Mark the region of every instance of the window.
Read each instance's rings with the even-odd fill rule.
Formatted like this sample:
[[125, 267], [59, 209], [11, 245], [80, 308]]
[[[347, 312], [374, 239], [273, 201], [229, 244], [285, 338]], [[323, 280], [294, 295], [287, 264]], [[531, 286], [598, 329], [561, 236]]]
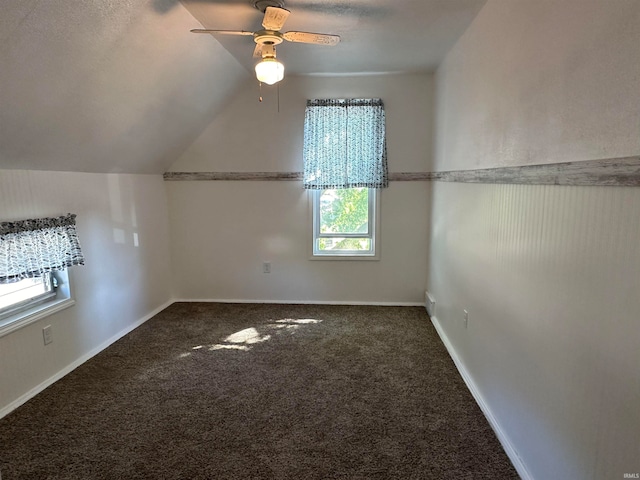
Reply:
[[29, 278], [11, 283], [0, 283], [0, 337], [12, 332], [44, 317], [74, 305], [74, 301], [71, 296], [68, 270], [44, 273], [42, 277]]
[[84, 260], [75, 228], [75, 215], [70, 214], [60, 217], [23, 220], [12, 222], [0, 222], [0, 337], [21, 327], [73, 304], [70, 293], [68, 277], [66, 269], [74, 265], [82, 265]]
[[381, 99], [308, 99], [305, 115], [303, 156], [304, 164], [303, 184], [305, 189], [312, 190], [313, 246], [313, 257], [343, 257], [377, 258], [376, 235], [379, 196], [377, 190], [388, 186], [384, 108]]
[[373, 257], [376, 253], [376, 190], [363, 187], [358, 188], [313, 190], [313, 256], [363, 256]]
[[58, 284], [49, 272], [41, 277], [24, 279], [10, 284], [0, 284], [0, 319], [5, 318], [13, 313], [18, 312], [45, 301], [55, 296], [55, 288]]

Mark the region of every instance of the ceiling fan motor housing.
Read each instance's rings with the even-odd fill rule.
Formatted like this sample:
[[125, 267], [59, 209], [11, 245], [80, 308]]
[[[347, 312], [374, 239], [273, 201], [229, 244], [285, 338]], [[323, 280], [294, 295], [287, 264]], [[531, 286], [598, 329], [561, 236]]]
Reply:
[[265, 13], [267, 7], [271, 7], [284, 8], [284, 2], [280, 0], [256, 0], [254, 3], [254, 7], [260, 11], [264, 13]]
[[282, 35], [278, 32], [262, 30], [255, 33], [254, 38], [255, 43], [262, 45], [280, 45], [283, 41]]

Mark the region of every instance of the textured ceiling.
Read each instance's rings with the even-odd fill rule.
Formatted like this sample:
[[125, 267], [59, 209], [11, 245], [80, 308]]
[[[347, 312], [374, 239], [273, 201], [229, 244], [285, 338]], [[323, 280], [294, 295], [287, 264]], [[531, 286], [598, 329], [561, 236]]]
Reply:
[[[99, 172], [162, 173], [190, 145], [243, 82], [253, 78], [252, 37], [229, 37], [218, 39], [188, 32], [195, 27], [258, 30], [262, 14], [254, 8], [251, 0], [207, 0], [179, 2], [175, 0], [3, 0], [0, 17], [0, 169], [24, 169]], [[286, 74], [346, 74], [433, 70], [478, 12], [486, 0], [326, 0], [322, 1], [292, 0], [285, 5], [293, 12], [283, 30], [317, 31], [341, 35], [342, 41], [336, 48], [288, 43], [278, 48], [278, 56], [286, 65]]]
[[[341, 43], [334, 47], [329, 47], [286, 42], [279, 46], [277, 53], [289, 74], [335, 74], [391, 72], [421, 72], [434, 70], [487, 0], [285, 0], [285, 6], [291, 13], [282, 31], [305, 31], [341, 35]], [[183, 4], [205, 28], [255, 31], [261, 28], [262, 13], [253, 7], [253, 0], [182, 0]], [[254, 45], [252, 37], [219, 36], [215, 37], [246, 69], [251, 70], [256, 62], [252, 57]]]
[[132, 0], [89, 1], [71, 0], [3, 0], [0, 17], [0, 168], [100, 172], [162, 173], [197, 136], [240, 82], [248, 77], [246, 71], [213, 39], [194, 38], [189, 29], [201, 26], [179, 3], [166, 10], [153, 2]]

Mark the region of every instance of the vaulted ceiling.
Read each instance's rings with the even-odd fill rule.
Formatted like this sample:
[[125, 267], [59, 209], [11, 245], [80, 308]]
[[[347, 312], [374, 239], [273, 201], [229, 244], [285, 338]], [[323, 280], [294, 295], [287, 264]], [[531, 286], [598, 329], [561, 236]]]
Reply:
[[[204, 26], [208, 28], [258, 30], [262, 15], [249, 0], [114, 0], [108, 2], [76, 0], [3, 0], [0, 18], [0, 169], [28, 169], [97, 172], [163, 173], [207, 126], [239, 86], [253, 78], [252, 38], [193, 35], [188, 30]], [[289, 43], [278, 48], [278, 57], [286, 64], [286, 74], [352, 74], [434, 70], [487, 0], [291, 0], [284, 5], [292, 12], [284, 29], [340, 34], [342, 41], [336, 48]]]
[[[303, 74], [342, 74], [368, 72], [415, 72], [435, 69], [445, 54], [469, 24], [486, 1], [468, 0], [286, 0], [284, 6], [291, 12], [282, 31], [302, 31], [340, 35], [342, 41], [336, 48], [285, 42], [278, 47], [278, 56], [285, 64], [288, 73]], [[255, 31], [259, 29], [263, 14], [253, 6], [253, 0], [182, 0], [183, 4], [205, 28]], [[216, 36], [219, 42], [249, 71], [256, 62], [252, 57], [254, 45], [251, 37]]]

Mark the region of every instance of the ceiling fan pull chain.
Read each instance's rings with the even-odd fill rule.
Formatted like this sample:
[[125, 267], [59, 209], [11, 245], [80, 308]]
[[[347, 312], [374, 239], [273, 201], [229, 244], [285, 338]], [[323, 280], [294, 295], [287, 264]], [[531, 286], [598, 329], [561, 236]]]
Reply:
[[262, 95], [262, 91], [261, 93], [262, 87], [262, 82], [259, 81], [259, 101], [261, 104], [263, 100]]

